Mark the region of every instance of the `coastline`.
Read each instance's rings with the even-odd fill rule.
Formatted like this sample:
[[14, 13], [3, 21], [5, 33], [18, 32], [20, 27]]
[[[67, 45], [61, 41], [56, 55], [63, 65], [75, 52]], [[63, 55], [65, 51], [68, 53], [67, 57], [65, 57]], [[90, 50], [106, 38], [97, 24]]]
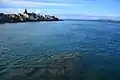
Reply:
[[28, 22], [33, 22], [46, 21], [61, 21], [61, 19], [57, 18], [59, 17], [48, 15], [44, 15], [38, 14], [31, 12], [33, 13], [28, 13], [26, 8], [25, 11], [22, 13], [10, 14], [0, 13], [0, 24], [3, 23], [15, 23]]
[[1, 21], [3, 22], [0, 21], [0, 24], [11, 23], [20, 23], [33, 22], [46, 22], [59, 21], [65, 21], [61, 19], [58, 20], [39, 20], [33, 21], [35, 20], [27, 21], [3, 21], [5, 22]]

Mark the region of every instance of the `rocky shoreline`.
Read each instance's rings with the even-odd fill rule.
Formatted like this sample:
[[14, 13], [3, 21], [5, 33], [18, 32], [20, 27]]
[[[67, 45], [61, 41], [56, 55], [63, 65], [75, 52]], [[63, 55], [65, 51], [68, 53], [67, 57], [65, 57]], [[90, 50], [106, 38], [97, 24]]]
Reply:
[[11, 23], [24, 22], [31, 22], [44, 21], [60, 21], [60, 19], [55, 16], [48, 15], [44, 15], [33, 13], [28, 13], [26, 8], [25, 11], [23, 13], [11, 14], [0, 13], [0, 23]]

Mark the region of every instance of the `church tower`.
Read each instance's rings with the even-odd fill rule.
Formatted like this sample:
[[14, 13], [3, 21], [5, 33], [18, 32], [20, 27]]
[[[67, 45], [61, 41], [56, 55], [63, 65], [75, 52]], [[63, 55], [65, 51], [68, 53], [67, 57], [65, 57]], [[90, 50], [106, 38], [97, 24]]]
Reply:
[[25, 8], [24, 14], [27, 14], [27, 9]]

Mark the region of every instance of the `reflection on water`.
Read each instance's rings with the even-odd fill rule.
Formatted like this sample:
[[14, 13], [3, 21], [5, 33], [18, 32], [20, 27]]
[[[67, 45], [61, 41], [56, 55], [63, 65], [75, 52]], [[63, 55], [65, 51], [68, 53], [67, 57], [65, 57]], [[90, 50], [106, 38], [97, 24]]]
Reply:
[[119, 73], [120, 75], [120, 45], [120, 24], [116, 23], [99, 22], [85, 21], [62, 21], [60, 22], [46, 22], [28, 23], [6, 24], [0, 24], [0, 80], [54, 80], [106, 80], [119, 80], [120, 78]]

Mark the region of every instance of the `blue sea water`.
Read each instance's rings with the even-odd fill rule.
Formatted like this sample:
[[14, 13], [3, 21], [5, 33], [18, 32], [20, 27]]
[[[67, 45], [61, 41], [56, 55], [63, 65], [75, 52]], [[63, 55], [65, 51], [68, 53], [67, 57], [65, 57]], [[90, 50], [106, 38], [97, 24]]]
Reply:
[[[17, 74], [21, 74], [14, 71], [14, 69], [15, 69], [13, 64], [20, 64], [21, 66], [26, 64], [27, 62], [31, 60], [33, 65], [36, 63], [37, 58], [39, 58], [39, 55], [49, 55], [53, 54], [72, 53], [78, 53], [83, 55], [81, 63], [84, 64], [84, 71], [86, 72], [87, 78], [89, 75], [89, 79], [86, 80], [120, 80], [120, 23], [109, 22], [99, 21], [59, 21], [57, 22], [38, 22], [18, 23], [8, 24], [10, 23], [4, 24], [0, 24], [0, 80], [4, 80], [4, 77], [9, 77], [9, 75]], [[5, 80], [10, 80], [12, 80], [12, 77]], [[8, 72], [12, 72], [12, 74], [10, 73]]]

